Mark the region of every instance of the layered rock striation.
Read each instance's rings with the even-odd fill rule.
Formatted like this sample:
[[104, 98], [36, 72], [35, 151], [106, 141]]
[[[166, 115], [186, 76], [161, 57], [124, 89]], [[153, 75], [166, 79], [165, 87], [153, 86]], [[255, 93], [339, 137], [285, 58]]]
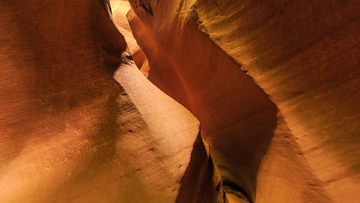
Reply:
[[130, 1], [132, 8], [128, 15], [133, 34], [149, 60], [150, 68], [149, 79], [162, 90], [190, 110], [201, 122], [201, 134], [210, 147], [210, 154], [225, 180], [244, 190], [252, 202], [350, 202], [359, 198], [359, 124], [359, 95], [357, 83], [360, 79], [359, 64], [359, 3], [355, 1], [280, 2], [260, 1], [172, 1], [139, 0]]
[[[204, 173], [210, 174], [210, 189], [206, 195], [212, 198], [224, 198], [220, 187], [217, 193], [211, 186], [219, 183], [221, 179], [212, 171], [208, 172], [212, 163], [199, 135], [199, 122], [191, 113], [150, 83], [138, 70], [130, 55], [125, 40], [114, 24], [107, 1], [90, 0], [72, 1], [6, 1], [0, 1], [0, 176], [0, 202], [8, 203], [31, 202], [35, 203], [64, 202], [82, 203], [141, 202], [176, 202], [183, 189], [193, 187], [184, 177], [189, 173], [197, 177]], [[205, 184], [209, 187], [209, 182], [199, 182], [200, 187]]]
[[338, 0], [309, 2], [270, 1], [130, 0], [131, 8], [127, 15], [131, 28], [127, 25], [125, 14], [130, 7], [126, 1], [87, 0], [35, 1], [2, 0], [0, 7], [0, 202], [12, 203], [25, 202], [39, 203], [44, 202], [105, 202], [203, 203], [270, 202], [278, 203], [311, 202], [355, 202], [359, 199], [360, 145], [359, 128], [359, 73], [360, 37], [359, 2]]

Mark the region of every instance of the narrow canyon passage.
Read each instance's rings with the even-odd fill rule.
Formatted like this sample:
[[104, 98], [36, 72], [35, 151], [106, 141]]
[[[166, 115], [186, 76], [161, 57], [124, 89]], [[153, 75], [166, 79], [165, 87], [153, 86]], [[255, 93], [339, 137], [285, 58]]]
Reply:
[[330, 203], [357, 202], [360, 198], [360, 102], [359, 82], [360, 78], [360, 2], [353, 0], [342, 0], [307, 2], [244, 0], [211, 0], [61, 0], [1, 0], [0, 5], [0, 203], [203, 203]]
[[[210, 147], [210, 153], [224, 179], [244, 188], [253, 202], [343, 202], [357, 197], [355, 189], [359, 183], [357, 176], [359, 169], [351, 166], [359, 161], [344, 163], [339, 160], [339, 156], [360, 153], [354, 148], [359, 142], [357, 133], [357, 120], [341, 119], [346, 125], [355, 127], [334, 129], [337, 124], [331, 118], [332, 114], [347, 117], [352, 114], [358, 118], [357, 114], [349, 109], [359, 109], [355, 87], [350, 87], [359, 77], [357, 54], [359, 50], [359, 41], [356, 35], [358, 20], [355, 8], [359, 8], [359, 3], [352, 1], [342, 3], [335, 1], [330, 3], [318, 2], [301, 6], [297, 3], [248, 1], [244, 2], [222, 1], [198, 1], [130, 1], [132, 8], [127, 15], [134, 35], [147, 57], [150, 65], [149, 80], [192, 112], [200, 121], [202, 128], [201, 134]], [[354, 96], [347, 99], [344, 93], [324, 91], [326, 85], [335, 89], [344, 84], [347, 88], [342, 90]], [[347, 52], [336, 55], [328, 49], [327, 45], [337, 48], [336, 43], [342, 44]], [[344, 65], [344, 72], [340, 72], [337, 65], [326, 62], [327, 68], [320, 64], [325, 61], [333, 61], [332, 57], [340, 64]], [[347, 103], [350, 107], [338, 112], [333, 103]], [[343, 190], [350, 187], [346, 194], [334, 196], [336, 188]], [[323, 125], [328, 126], [340, 134], [330, 133]], [[346, 140], [352, 140], [353, 146], [342, 145]], [[326, 109], [325, 103], [334, 107], [329, 113]], [[332, 147], [336, 145], [345, 151], [341, 153]], [[309, 60], [313, 64], [305, 65], [299, 61]], [[323, 78], [316, 77], [321, 71], [325, 72]], [[322, 55], [319, 61], [310, 55]], [[338, 18], [333, 19], [332, 11], [337, 12]], [[317, 29], [322, 21], [324, 30]], [[340, 179], [345, 182], [331, 183]], [[329, 76], [333, 82], [327, 84]], [[325, 96], [333, 99], [324, 101]], [[343, 78], [336, 78], [336, 73]], [[320, 157], [326, 158], [325, 163]], [[322, 173], [325, 169], [330, 172]]]
[[[197, 27], [196, 19], [190, 19], [182, 25], [181, 30], [176, 30], [176, 23], [167, 28], [168, 32], [180, 33], [175, 40], [169, 37], [164, 37], [159, 33], [155, 35], [147, 33], [147, 28], [131, 9], [127, 15], [138, 43], [147, 56], [151, 69], [149, 73], [149, 80], [166, 93], [188, 108], [199, 120], [202, 128], [201, 133], [203, 138], [210, 147], [210, 153], [226, 184], [227, 191], [240, 195], [244, 193], [243, 198], [255, 201], [257, 191], [263, 196], [261, 189], [269, 186], [263, 186], [262, 179], [271, 176], [285, 175], [292, 171], [301, 169], [296, 185], [289, 181], [285, 183], [294, 187], [283, 188], [283, 193], [287, 190], [296, 190], [303, 185], [311, 184], [315, 186], [319, 184], [310, 172], [305, 159], [298, 156], [302, 153], [299, 147], [276, 106], [269, 97], [233, 60], [214, 44]], [[318, 193], [326, 201], [326, 196], [323, 191], [316, 188], [309, 188], [309, 193]], [[262, 163], [270, 161], [272, 165], [277, 165], [276, 169], [260, 168]], [[284, 154], [288, 156], [277, 161], [273, 161], [269, 156], [278, 156], [277, 153]], [[161, 24], [167, 24], [163, 20]], [[286, 161], [287, 165], [281, 163]], [[258, 176], [263, 173], [267, 175]], [[187, 188], [191, 190], [195, 188]]]
[[[200, 121], [202, 128], [201, 132], [202, 136], [211, 147], [210, 153], [226, 180], [231, 179], [241, 183], [242, 186], [256, 183], [256, 175], [261, 161], [269, 145], [276, 127], [276, 115], [277, 111], [276, 107], [270, 100], [266, 94], [247, 76], [240, 69], [229, 57], [224, 54], [211, 43], [200, 48], [208, 51], [200, 53], [198, 46], [194, 46], [193, 52], [184, 54], [195, 57], [191, 59], [187, 59], [189, 68], [204, 62], [201, 66], [208, 66], [208, 75], [204, 72], [192, 73], [199, 78], [196, 80], [197, 84], [191, 84], [195, 81], [177, 83], [173, 80], [179, 76], [167, 74], [161, 81], [155, 79], [159, 77], [155, 74], [161, 71], [161, 73], [171, 71], [172, 67], [168, 65], [173, 63], [167, 61], [169, 57], [165, 55], [154, 57], [162, 59], [157, 64], [167, 64], [160, 67], [153, 65], [149, 75], [149, 80], [169, 94], [181, 101], [187, 100], [183, 98], [179, 99], [182, 95], [187, 94], [192, 100], [181, 103], [185, 105], [188, 103], [193, 105], [188, 107]], [[195, 34], [190, 31], [188, 38], [193, 40], [194, 45], [198, 44], [207, 38], [200, 33]], [[117, 6], [123, 4], [123, 0], [116, 3], [113, 2], [115, 21], [122, 23], [120, 15], [116, 21], [117, 12], [122, 13]], [[192, 88], [186, 89], [176, 88], [176, 91], [165, 91], [182, 83]], [[236, 70], [232, 73], [221, 73], [224, 66], [229, 66]], [[232, 183], [228, 186], [237, 185], [228, 190], [238, 194], [241, 192], [233, 190], [239, 188], [238, 183]], [[187, 92], [195, 89], [194, 86], [198, 86], [202, 89], [202, 92], [193, 93], [189, 94]], [[235, 171], [230, 170], [230, 168], [238, 167], [238, 165], [247, 166]], [[149, 41], [153, 41], [143, 36], [143, 39], [138, 39], [138, 42]], [[148, 55], [150, 64], [156, 63], [151, 55]], [[193, 198], [190, 195], [180, 194], [189, 199]], [[188, 187], [186, 191], [196, 190], [197, 189]], [[228, 86], [214, 87], [219, 84], [229, 85]], [[190, 170], [199, 170], [195, 163], [194, 169]], [[206, 185], [196, 185], [200, 189]], [[118, 73], [115, 78], [125, 74]], [[168, 51], [161, 50], [161, 54]], [[179, 200], [179, 202], [188, 202], [183, 200]], [[202, 200], [206, 203], [210, 200]], [[234, 77], [228, 78], [229, 74]], [[138, 25], [131, 24], [133, 27]], [[201, 200], [192, 200], [198, 202]], [[134, 85], [131, 87], [136, 89]]]

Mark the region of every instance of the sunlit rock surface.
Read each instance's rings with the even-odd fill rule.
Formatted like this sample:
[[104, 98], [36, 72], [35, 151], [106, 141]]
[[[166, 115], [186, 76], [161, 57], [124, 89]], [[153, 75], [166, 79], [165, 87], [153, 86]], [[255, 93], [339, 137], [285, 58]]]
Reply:
[[109, 2], [105, 0], [54, 1], [2, 0], [0, 7], [0, 202], [11, 203], [75, 202], [80, 203], [144, 202], [157, 203], [222, 203], [255, 202], [259, 203], [356, 202], [360, 199], [359, 103], [360, 9], [358, 0], [302, 2], [277, 1], [135, 0], [130, 1], [131, 9], [126, 1], [116, 0]]
[[[127, 15], [134, 35], [149, 60], [150, 68], [149, 79], [162, 90], [190, 110], [201, 122], [201, 134], [210, 147], [210, 153], [225, 180], [246, 192], [252, 202], [353, 202], [360, 199], [360, 147], [359, 133], [360, 119], [360, 96], [358, 84], [360, 80], [359, 58], [360, 54], [360, 25], [359, 14], [360, 5], [358, 1], [319, 1], [313, 2], [291, 1], [228, 1], [184, 0], [180, 1], [150, 0], [136, 0], [130, 1], [132, 9]], [[233, 196], [229, 194], [229, 200], [234, 201]]]
[[138, 45], [132, 34], [132, 32], [125, 14], [130, 10], [130, 5], [128, 1], [126, 0], [112, 0], [110, 1], [111, 7], [111, 11], [113, 15], [114, 22], [117, 27], [124, 37], [129, 48], [129, 50], [135, 63], [142, 73], [148, 78], [149, 68], [148, 62], [144, 53]]
[[[206, 194], [197, 197], [210, 199], [223, 198], [220, 179], [199, 134], [199, 122], [191, 113], [151, 84], [138, 70], [127, 51], [125, 40], [113, 23], [108, 2], [95, 0], [31, 1], [3, 0], [0, 4], [0, 173], [0, 203], [46, 203], [50, 202], [105, 203], [134, 203], [147, 202], [160, 203], [179, 202], [179, 195], [184, 193], [184, 188], [205, 188]], [[194, 182], [188, 181], [190, 175], [197, 178]], [[212, 188], [219, 184], [217, 191]], [[209, 175], [201, 179], [204, 173]]]

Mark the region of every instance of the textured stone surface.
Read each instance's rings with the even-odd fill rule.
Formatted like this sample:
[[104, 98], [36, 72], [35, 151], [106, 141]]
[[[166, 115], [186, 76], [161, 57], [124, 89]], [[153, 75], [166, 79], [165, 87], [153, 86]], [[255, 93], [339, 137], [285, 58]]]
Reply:
[[[0, 171], [0, 202], [9, 203], [29, 202], [34, 203], [63, 202], [92, 203], [131, 202], [135, 203], [144, 202], [163, 203], [176, 202], [182, 187], [194, 188], [182, 179], [190, 170], [200, 175], [208, 170], [208, 165], [212, 164], [203, 145], [199, 145], [199, 122], [183, 107], [152, 85], [137, 69], [126, 50], [125, 40], [113, 23], [106, 1], [91, 0], [69, 1], [28, 1], [6, 0], [0, 2]], [[200, 155], [201, 164], [192, 162], [193, 146]], [[211, 173], [214, 184], [220, 182], [220, 177]], [[116, 74], [117, 81], [113, 79], [113, 73], [120, 67]], [[198, 184], [200, 189], [205, 184]], [[221, 190], [217, 193], [222, 197]], [[189, 168], [189, 163], [195, 167]]]
[[357, 84], [360, 80], [359, 63], [359, 1], [353, 1], [278, 2], [264, 1], [186, 1], [174, 1], [136, 0], [130, 2], [133, 9], [128, 15], [134, 35], [149, 60], [150, 68], [149, 79], [161, 89], [189, 109], [200, 120], [203, 139], [210, 145], [210, 153], [224, 178], [245, 190], [253, 202], [351, 202], [359, 198], [359, 148], [359, 88]]
[[[323, 202], [357, 202], [360, 191], [359, 89], [360, 74], [359, 70], [360, 40], [359, 2], [354, 0], [342, 1], [279, 1], [135, 0], [130, 1], [132, 8], [127, 15], [131, 25], [131, 31], [124, 18], [130, 4], [120, 0], [111, 1], [113, 16], [109, 12], [109, 4], [106, 0], [53, 1], [36, 1], [2, 0], [0, 7], [0, 202], [13, 203], [71, 202], [86, 203], [137, 202], [175, 203], [248, 202], [266, 203]], [[202, 128], [199, 134], [199, 120]], [[223, 189], [220, 174], [224, 180]], [[223, 191], [228, 193], [224, 199]]]
[[110, 1], [111, 5], [111, 8], [115, 25], [117, 25], [117, 27], [124, 37], [129, 48], [129, 50], [135, 63], [142, 73], [148, 78], [149, 68], [148, 62], [144, 53], [138, 45], [132, 34], [132, 32], [125, 14], [130, 10], [130, 5], [128, 1], [126, 0], [112, 0]]

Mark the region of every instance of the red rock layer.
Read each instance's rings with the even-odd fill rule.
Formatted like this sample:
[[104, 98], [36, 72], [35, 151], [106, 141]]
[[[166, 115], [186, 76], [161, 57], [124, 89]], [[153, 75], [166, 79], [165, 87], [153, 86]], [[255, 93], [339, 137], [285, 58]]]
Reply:
[[[191, 156], [199, 129], [199, 123], [187, 110], [152, 85], [137, 69], [126, 50], [125, 40], [113, 23], [106, 1], [90, 0], [72, 1], [68, 0], [28, 1], [6, 0], [0, 2], [0, 174], [0, 202], [13, 203], [26, 202], [41, 203], [56, 202], [60, 203], [69, 202], [77, 203], [102, 202], [149, 202], [164, 203], [175, 202], [179, 194], [180, 188], [187, 184], [182, 179], [189, 169], [197, 174], [207, 171], [207, 167], [198, 168], [197, 162], [192, 170], [188, 165], [193, 165]], [[206, 166], [212, 163], [207, 155], [200, 158], [201, 164]], [[206, 155], [206, 148], [196, 148], [197, 153]], [[216, 184], [221, 180], [213, 173], [211, 177]], [[215, 196], [223, 196], [220, 190]], [[113, 79], [114, 73], [118, 82]]]
[[357, 1], [278, 2], [262, 1], [173, 1], [130, 1], [133, 10], [128, 15], [133, 34], [149, 60], [150, 68], [149, 79], [162, 90], [188, 108], [201, 122], [203, 139], [209, 144], [212, 157], [224, 178], [243, 188], [254, 202], [350, 202], [355, 199], [359, 199], [359, 135], [359, 96], [357, 83], [360, 79], [359, 68], [359, 5]]

